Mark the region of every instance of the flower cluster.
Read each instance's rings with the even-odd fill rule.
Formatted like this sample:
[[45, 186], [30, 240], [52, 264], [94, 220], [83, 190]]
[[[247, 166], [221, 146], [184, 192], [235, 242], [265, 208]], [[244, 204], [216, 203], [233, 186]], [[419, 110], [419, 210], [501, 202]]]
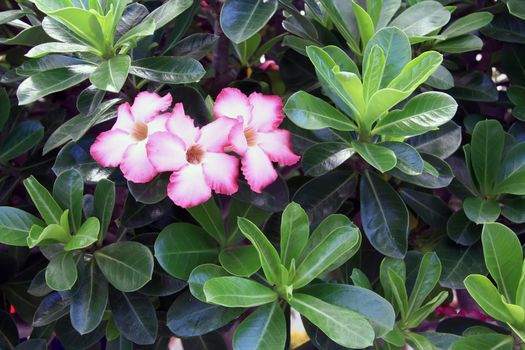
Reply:
[[195, 206], [208, 200], [214, 191], [220, 194], [232, 195], [238, 190], [239, 160], [232, 152], [240, 156], [241, 170], [252, 190], [258, 192], [276, 180], [278, 175], [271, 162], [276, 162], [282, 165], [294, 165], [300, 158], [292, 152], [289, 132], [278, 128], [283, 119], [281, 97], [256, 93], [246, 96], [239, 89], [225, 88], [218, 96], [214, 106], [215, 120], [201, 128], [195, 126], [192, 118], [185, 113], [182, 103], [176, 103], [171, 112], [167, 111], [173, 102], [170, 93], [163, 96], [148, 92], [142, 92], [138, 94], [133, 104], [125, 103], [118, 107], [117, 120], [111, 130], [102, 133], [97, 137], [90, 150], [92, 157], [101, 165], [107, 167], [119, 167], [127, 180], [137, 183], [145, 183], [151, 181], [159, 172], [171, 172], [167, 193], [176, 205], [186, 208]]

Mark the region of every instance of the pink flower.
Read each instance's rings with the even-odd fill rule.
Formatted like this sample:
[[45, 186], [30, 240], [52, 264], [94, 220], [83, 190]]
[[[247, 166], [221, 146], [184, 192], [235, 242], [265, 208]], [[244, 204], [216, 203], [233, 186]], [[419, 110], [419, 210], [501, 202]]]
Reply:
[[219, 120], [228, 118], [237, 121], [229, 134], [229, 139], [232, 149], [242, 157], [242, 172], [252, 190], [259, 193], [264, 188], [276, 180], [278, 175], [271, 162], [276, 162], [282, 165], [292, 165], [299, 161], [300, 157], [293, 153], [291, 147], [290, 132], [278, 128], [284, 117], [282, 110], [283, 105], [280, 96], [266, 95], [254, 92], [248, 97], [239, 90], [234, 88], [224, 88], [217, 97], [214, 107], [214, 113]]
[[165, 125], [170, 115], [169, 113], [162, 114], [171, 104], [172, 98], [169, 93], [162, 97], [154, 93], [146, 92], [141, 92], [136, 97], [131, 107], [127, 102], [119, 106], [117, 114], [117, 120], [111, 130], [101, 133], [90, 148], [90, 154], [98, 163], [105, 167], [119, 167], [127, 180], [138, 183], [144, 183], [153, 179], [158, 172], [148, 159], [146, 152], [146, 144], [150, 136], [154, 133], [166, 130]]
[[265, 62], [258, 66], [259, 69], [267, 71], [266, 70], [280, 71], [279, 70], [280, 68], [278, 64], [273, 60], [266, 60]]
[[212, 190], [221, 194], [231, 195], [239, 189], [237, 184], [239, 161], [236, 157], [224, 153], [224, 148], [228, 143], [228, 134], [235, 122], [228, 119], [218, 119], [200, 129], [194, 126], [193, 120], [185, 114], [182, 103], [177, 103], [173, 112], [173, 118], [168, 119], [166, 126], [168, 131], [155, 133], [149, 139], [146, 146], [149, 159], [158, 172], [173, 171], [167, 191], [169, 196], [175, 204], [185, 208], [192, 207], [205, 202], [212, 196]]

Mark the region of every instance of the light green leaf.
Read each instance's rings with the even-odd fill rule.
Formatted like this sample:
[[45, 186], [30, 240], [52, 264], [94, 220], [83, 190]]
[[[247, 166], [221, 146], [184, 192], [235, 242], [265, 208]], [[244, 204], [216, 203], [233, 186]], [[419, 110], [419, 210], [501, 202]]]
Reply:
[[302, 91], [300, 91], [293, 94], [287, 101], [283, 109], [289, 119], [298, 126], [305, 129], [312, 130], [322, 129], [327, 127], [342, 131], [348, 131], [357, 130], [357, 126], [345, 115], [338, 110], [321, 99]]
[[394, 137], [409, 137], [419, 135], [429, 131], [433, 130], [451, 120], [455, 114], [457, 109], [457, 104], [451, 96], [440, 92], [427, 92], [418, 95], [410, 100], [402, 110], [396, 110], [391, 112], [384, 117], [380, 119], [372, 133]]
[[126, 55], [118, 55], [102, 62], [90, 76], [89, 78], [91, 83], [96, 87], [101, 90], [117, 93], [121, 90], [127, 78], [131, 62], [131, 58]]
[[90, 52], [95, 51], [87, 46], [71, 43], [51, 42], [49, 43], [44, 43], [36, 46], [29, 50], [25, 55], [26, 57], [33, 58], [37, 58], [45, 56], [49, 54], [56, 53], [71, 53], [86, 52]]
[[36, 226], [41, 227], [45, 225], [41, 220], [31, 214], [16, 208], [0, 206], [0, 243], [15, 246], [27, 246], [27, 239], [32, 226]]
[[511, 314], [507, 309], [504, 303], [502, 302], [500, 293], [488, 278], [482, 275], [472, 274], [467, 277], [463, 282], [469, 293], [485, 312], [496, 319], [503, 322], [513, 322], [513, 318]]
[[469, 35], [464, 35], [450, 39], [445, 40], [440, 42], [433, 46], [433, 49], [443, 52], [450, 53], [460, 53], [472, 51], [478, 51], [482, 49], [483, 45], [483, 40], [477, 36], [468, 34]]
[[155, 31], [156, 27], [154, 18], [149, 17], [151, 18], [147, 18], [139, 24], [133, 27], [128, 31], [115, 43], [114, 47], [118, 48], [122, 46], [126, 46], [132, 48], [136, 46], [138, 41], [145, 37], [152, 35]]
[[71, 252], [63, 251], [54, 256], [50, 261], [46, 269], [45, 276], [46, 282], [49, 287], [54, 290], [61, 291], [70, 290], [76, 282], [78, 276], [76, 262]]
[[251, 307], [266, 304], [276, 300], [278, 298], [278, 294], [269, 288], [257, 282], [245, 278], [230, 276], [212, 278], [206, 281], [203, 289], [208, 303], [230, 307]]
[[292, 307], [323, 331], [331, 339], [340, 345], [352, 348], [365, 348], [372, 345], [374, 338], [374, 332], [369, 322], [362, 316], [354, 311], [327, 303], [319, 299], [309, 295], [299, 293], [295, 293], [293, 298], [289, 302]]
[[38, 245], [44, 245], [53, 244], [59, 242], [64, 243], [68, 242], [71, 238], [70, 234], [60, 225], [56, 224], [50, 224], [50, 225], [43, 227], [36, 225], [32, 225], [31, 229], [27, 238], [27, 244], [29, 248], [33, 248]]
[[43, 186], [32, 176], [23, 181], [23, 183], [34, 204], [42, 217], [47, 224], [59, 224], [61, 215], [62, 215], [63, 211], [55, 200], [51, 195], [47, 189]]
[[479, 29], [485, 26], [491, 22], [494, 16], [489, 12], [475, 12], [461, 17], [446, 28], [441, 34], [442, 35], [448, 38], [452, 38], [467, 34]]
[[408, 63], [397, 77], [393, 79], [387, 87], [393, 89], [412, 93], [417, 87], [425, 82], [434, 72], [439, 67], [443, 60], [442, 55], [435, 51], [426, 51]]
[[355, 141], [352, 141], [352, 146], [357, 153], [366, 161], [375, 168], [384, 173], [385, 172], [390, 170], [396, 166], [397, 160], [394, 152], [388, 148], [379, 145], [367, 143], [363, 143]]
[[100, 224], [99, 220], [95, 217], [89, 217], [82, 225], [78, 230], [72, 237], [70, 241], [65, 245], [64, 250], [68, 251], [72, 250], [81, 249], [87, 247], [96, 242], [99, 236], [100, 230]]
[[147, 21], [151, 18], [155, 21], [156, 29], [159, 29], [167, 24], [184, 12], [184, 11], [192, 6], [193, 2], [192, 0], [168, 0], [162, 5], [158, 7], [153, 11], [145, 18], [143, 22]]
[[361, 39], [361, 44], [364, 49], [368, 42], [375, 33], [374, 24], [369, 14], [360, 6], [353, 0], [352, 3], [352, 7], [357, 23]]
[[364, 99], [367, 103], [373, 95], [380, 89], [381, 83], [385, 69], [386, 65], [386, 59], [384, 53], [382, 49], [379, 45], [374, 45], [369, 54], [368, 55], [366, 63], [362, 66], [364, 66], [363, 88]]
[[82, 218], [83, 197], [84, 185], [82, 175], [76, 170], [73, 169], [62, 172], [56, 179], [53, 188], [53, 196], [59, 204], [62, 207], [69, 210], [69, 223], [73, 232], [76, 232], [80, 226]]
[[393, 20], [389, 25], [403, 30], [408, 37], [419, 37], [430, 33], [448, 23], [451, 16], [450, 11], [438, 2], [436, 1], [422, 1], [409, 7]]
[[238, 226], [245, 237], [248, 238], [258, 251], [262, 267], [267, 280], [271, 285], [276, 284], [281, 280], [281, 270], [280, 272], [281, 261], [276, 250], [270, 242], [254, 223], [244, 218], [240, 217], [238, 219]]
[[188, 283], [191, 294], [202, 302], [206, 302], [206, 298], [203, 289], [204, 283], [208, 280], [212, 278], [226, 276], [231, 276], [223, 267], [213, 264], [202, 264], [195, 268], [191, 273], [188, 279]]
[[281, 217], [280, 235], [280, 255], [283, 265], [288, 268], [293, 260], [297, 261], [299, 258], [308, 241], [310, 228], [309, 227], [309, 220], [307, 215], [303, 208], [298, 204], [292, 201], [285, 209]]
[[436, 286], [439, 280], [441, 273], [441, 263], [436, 253], [434, 252], [429, 252], [424, 255], [421, 261], [415, 283], [408, 301], [408, 310], [407, 315], [410, 315], [421, 306], [423, 302]]
[[482, 235], [482, 240], [485, 263], [491, 275], [497, 283], [498, 289], [505, 297], [509, 303], [515, 303], [516, 291], [521, 275], [521, 270], [523, 259], [523, 253], [520, 242], [516, 235], [512, 230], [501, 224], [498, 223], [484, 224]]

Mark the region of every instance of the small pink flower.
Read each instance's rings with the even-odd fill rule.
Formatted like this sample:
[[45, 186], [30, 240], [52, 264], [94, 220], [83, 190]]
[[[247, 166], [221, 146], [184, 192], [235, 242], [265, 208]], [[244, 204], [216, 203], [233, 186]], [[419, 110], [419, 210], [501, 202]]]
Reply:
[[266, 60], [265, 62], [258, 66], [259, 69], [267, 71], [266, 70], [280, 71], [279, 70], [280, 68], [278, 64], [273, 60]]
[[265, 95], [254, 92], [248, 97], [239, 90], [234, 88], [224, 88], [217, 97], [214, 107], [214, 113], [219, 120], [228, 118], [237, 121], [229, 134], [229, 139], [232, 149], [242, 157], [242, 172], [252, 190], [259, 193], [264, 188], [276, 180], [278, 175], [271, 162], [276, 162], [282, 165], [292, 165], [299, 161], [300, 157], [293, 153], [291, 147], [290, 132], [278, 128], [284, 117], [282, 110], [283, 105], [280, 97], [275, 95]]
[[153, 179], [157, 172], [148, 159], [146, 152], [146, 144], [150, 135], [157, 132], [166, 130], [165, 125], [170, 113], [160, 114], [171, 106], [172, 98], [169, 93], [162, 97], [154, 93], [146, 92], [141, 92], [136, 97], [131, 107], [127, 102], [119, 106], [117, 114], [117, 120], [111, 130], [101, 133], [90, 148], [90, 154], [98, 163], [105, 167], [119, 167], [127, 180], [137, 183], [144, 183]]
[[192, 207], [205, 202], [212, 196], [212, 190], [221, 194], [231, 195], [239, 189], [237, 184], [239, 161], [236, 157], [224, 153], [224, 148], [228, 143], [228, 134], [235, 122], [228, 119], [218, 119], [200, 129], [194, 126], [193, 120], [185, 114], [182, 103], [177, 103], [174, 108], [173, 115], [166, 123], [167, 131], [154, 134], [149, 139], [146, 146], [149, 159], [158, 172], [173, 171], [167, 191], [169, 196], [175, 204], [185, 208]]

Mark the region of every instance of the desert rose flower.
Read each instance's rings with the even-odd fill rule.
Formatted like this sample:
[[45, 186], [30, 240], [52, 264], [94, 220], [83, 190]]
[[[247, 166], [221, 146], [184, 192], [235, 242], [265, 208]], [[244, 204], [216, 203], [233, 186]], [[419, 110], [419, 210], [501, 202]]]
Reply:
[[242, 158], [242, 172], [252, 190], [259, 193], [264, 188], [276, 180], [278, 175], [271, 162], [276, 162], [282, 165], [292, 165], [299, 161], [300, 157], [291, 150], [290, 132], [278, 128], [284, 117], [282, 110], [283, 105], [280, 97], [275, 95], [265, 95], [254, 92], [248, 97], [239, 90], [234, 88], [224, 88], [217, 97], [214, 107], [214, 112], [217, 118], [228, 118], [237, 121], [229, 135], [229, 140], [233, 151], [239, 154]]
[[174, 203], [184, 208], [192, 207], [205, 202], [212, 196], [212, 190], [220, 194], [231, 195], [239, 189], [237, 184], [239, 161], [236, 157], [226, 154], [224, 148], [228, 142], [228, 135], [231, 128], [235, 123], [231, 120], [225, 119], [218, 119], [200, 129], [194, 126], [193, 120], [185, 114], [182, 103], [177, 103], [174, 109], [173, 116], [166, 123], [167, 131], [153, 134], [147, 144], [147, 153], [151, 162], [158, 172], [172, 171], [167, 191], [168, 195]]
[[169, 113], [160, 114], [171, 105], [172, 98], [169, 93], [162, 97], [154, 93], [142, 92], [136, 96], [132, 106], [127, 102], [119, 106], [117, 113], [117, 120], [111, 130], [101, 133], [90, 148], [90, 154], [98, 163], [105, 167], [115, 167], [119, 166], [126, 179], [136, 183], [144, 183], [153, 179], [158, 172], [148, 159], [146, 151], [146, 144], [150, 135], [157, 132], [166, 130], [165, 125], [170, 115]]

